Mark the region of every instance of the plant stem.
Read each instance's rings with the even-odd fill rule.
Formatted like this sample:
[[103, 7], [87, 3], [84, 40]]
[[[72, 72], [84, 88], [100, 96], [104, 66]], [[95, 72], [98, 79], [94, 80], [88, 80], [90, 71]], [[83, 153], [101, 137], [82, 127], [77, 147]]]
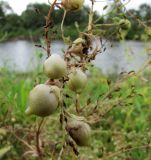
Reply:
[[47, 56], [49, 57], [51, 54], [51, 49], [50, 51], [51, 45], [50, 43], [51, 41], [49, 37], [49, 26], [51, 21], [50, 16], [51, 18], [51, 13], [53, 12], [55, 4], [56, 4], [57, 0], [54, 0], [54, 1], [50, 7], [49, 11], [46, 17], [45, 18], [46, 20], [44, 29], [45, 33], [45, 39], [47, 46]]
[[63, 19], [62, 17], [61, 27], [62, 39], [65, 40], [64, 31], [64, 23], [67, 12], [68, 11], [64, 10]]
[[29, 149], [29, 150], [34, 151], [34, 148], [24, 140], [22, 139], [12, 131], [10, 131], [13, 136], [23, 144]]
[[60, 151], [58, 158], [58, 160], [62, 160], [61, 159], [64, 149], [65, 141]]
[[76, 94], [76, 100], [75, 104], [76, 108], [76, 112], [79, 114], [81, 109], [80, 108], [80, 107], [79, 94]]
[[94, 0], [91, 0], [92, 5], [91, 6], [89, 16], [88, 28], [88, 32], [90, 32], [91, 34], [93, 22], [93, 18], [94, 12], [93, 13], [94, 4]]
[[41, 129], [40, 131], [42, 125], [44, 121], [44, 119], [43, 117], [38, 125], [38, 128], [36, 132], [36, 147], [39, 158], [42, 160], [42, 153], [40, 143], [40, 133]]
[[62, 147], [59, 153], [58, 160], [62, 160], [61, 159], [64, 149], [64, 147], [66, 143], [65, 139], [66, 135], [65, 124], [65, 113], [63, 103], [63, 90], [61, 90], [60, 101], [61, 113], [62, 117], [61, 124], [62, 132], [63, 136]]
[[111, 24], [99, 24], [93, 25], [96, 27], [108, 27], [117, 26], [117, 24], [113, 24], [115, 23]]

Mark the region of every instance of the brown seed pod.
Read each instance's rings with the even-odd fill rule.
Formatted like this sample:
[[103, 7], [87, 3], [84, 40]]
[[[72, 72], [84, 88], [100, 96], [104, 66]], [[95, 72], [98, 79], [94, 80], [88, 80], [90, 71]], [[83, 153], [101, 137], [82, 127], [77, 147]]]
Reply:
[[29, 106], [26, 110], [25, 113], [28, 115], [34, 114], [35, 115], [42, 117], [48, 116], [54, 112], [58, 106], [59, 105], [60, 95], [60, 89], [56, 86], [49, 86], [44, 84], [40, 84], [33, 88], [29, 95]]
[[91, 129], [89, 125], [83, 121], [78, 120], [74, 119], [69, 119], [66, 126], [66, 129], [69, 134], [76, 143], [77, 145], [82, 146], [88, 146], [90, 143], [91, 133]]
[[81, 38], [78, 38], [74, 41], [73, 42], [71, 46], [68, 50], [67, 53], [72, 54], [74, 54], [81, 57], [82, 59], [84, 55], [83, 56], [83, 51], [84, 47], [83, 47], [85, 44], [85, 40]]
[[63, 8], [68, 11], [76, 11], [81, 9], [83, 5], [84, 1], [85, 0], [62, 0], [61, 5], [62, 3]]

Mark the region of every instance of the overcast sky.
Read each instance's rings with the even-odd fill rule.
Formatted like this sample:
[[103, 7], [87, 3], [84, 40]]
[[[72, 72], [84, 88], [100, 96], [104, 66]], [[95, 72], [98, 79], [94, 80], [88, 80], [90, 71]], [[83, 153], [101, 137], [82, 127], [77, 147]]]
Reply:
[[[21, 12], [26, 9], [26, 6], [30, 3], [36, 3], [34, 2], [41, 3], [48, 3], [48, 0], [4, 0], [8, 2], [13, 9], [15, 13], [19, 14], [23, 13]], [[128, 10], [129, 8], [133, 8], [137, 9], [139, 5], [143, 3], [147, 3], [151, 5], [151, 0], [131, 0], [127, 6]], [[102, 2], [97, 2], [95, 6], [95, 9], [98, 11], [102, 13], [102, 8], [106, 5], [108, 1], [114, 1], [112, 0], [98, 0]], [[88, 5], [90, 1], [91, 0], [85, 0], [85, 4], [87, 4]], [[124, 4], [127, 0], [123, 0]], [[54, 0], [50, 0], [50, 2], [52, 1]]]

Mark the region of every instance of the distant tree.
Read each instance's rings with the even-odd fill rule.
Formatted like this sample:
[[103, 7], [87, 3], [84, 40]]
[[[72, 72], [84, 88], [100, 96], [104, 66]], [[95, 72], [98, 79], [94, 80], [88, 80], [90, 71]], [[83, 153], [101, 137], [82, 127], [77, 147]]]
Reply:
[[138, 10], [140, 15], [142, 19], [148, 20], [151, 19], [151, 6], [147, 4], [142, 4], [141, 6], [140, 4], [139, 10]]
[[13, 11], [9, 4], [7, 3], [9, 2], [4, 1], [0, 1], [0, 17], [6, 15], [8, 13], [6, 12], [11, 12], [12, 14]]
[[[132, 16], [133, 14], [133, 16], [129, 18], [131, 22], [132, 27], [131, 28], [127, 36], [128, 39], [142, 39], [142, 40], [150, 38], [146, 35], [146, 30], [144, 30], [144, 28], [135, 20], [133, 19], [136, 18], [134, 19], [138, 18], [144, 21], [150, 20], [151, 18], [151, 6], [147, 4], [143, 4], [141, 5], [140, 6], [138, 10], [132, 9], [128, 10], [129, 14], [130, 12]], [[148, 23], [149, 26], [151, 23]]]
[[7, 22], [5, 22], [5, 17], [8, 11], [12, 11], [10, 13], [14, 12], [13, 11], [9, 4], [7, 3], [9, 2], [4, 1], [0, 1], [0, 28], [4, 26], [3, 25]]
[[23, 22], [23, 26], [27, 29], [37, 29], [37, 28], [45, 26], [44, 25], [44, 16], [47, 15], [47, 12], [49, 8], [49, 5], [45, 4], [40, 4], [36, 3], [34, 4], [29, 4], [24, 12], [22, 13], [21, 18]]
[[20, 16], [19, 16], [16, 14], [9, 14], [5, 16], [5, 21], [6, 23], [4, 27], [3, 26], [3, 31], [10, 32], [14, 32], [18, 30], [22, 27], [22, 22]]
[[[22, 12], [21, 16], [14, 14], [12, 9], [7, 2], [3, 1], [0, 1], [0, 37], [2, 37], [4, 33], [4, 32], [9, 33], [10, 33], [15, 36], [26, 33], [28, 34], [28, 31], [31, 31], [31, 33], [42, 33], [38, 31], [43, 28], [44, 24], [45, 26], [45, 21], [44, 17], [47, 15], [47, 11], [49, 10], [50, 5], [44, 3], [40, 4], [39, 3], [29, 4], [26, 9], [26, 10]], [[131, 28], [128, 33], [126, 37], [128, 39], [140, 39], [141, 35], [144, 34], [144, 29], [138, 23], [134, 18], [134, 17], [138, 17], [144, 21], [149, 25], [151, 25], [151, 22], [149, 21], [151, 17], [151, 6], [147, 4], [141, 4], [138, 10], [133, 9], [127, 10], [134, 16], [128, 16], [129, 21], [130, 19], [131, 24]], [[107, 13], [109, 13], [105, 16], [100, 17], [100, 24], [104, 23], [102, 22], [109, 23], [118, 23], [121, 19], [125, 19], [125, 11], [121, 6], [121, 4], [119, 0], [115, 0], [114, 3], [110, 3], [107, 8]], [[68, 27], [69, 25], [72, 34], [74, 35], [73, 30], [74, 23], [76, 20], [79, 24], [81, 28], [88, 22], [88, 15], [89, 9], [86, 5], [83, 9], [77, 12], [68, 12], [66, 17], [65, 20], [64, 25], [67, 29], [68, 31]], [[53, 19], [53, 24], [55, 24], [57, 30], [63, 16], [63, 9], [57, 9], [52, 13]], [[111, 27], [108, 31], [108, 36], [114, 32], [115, 32], [115, 27]], [[104, 34], [104, 28], [102, 27], [100, 32], [100, 28], [98, 28], [100, 33], [100, 34]], [[98, 19], [98, 15], [96, 11], [94, 14], [94, 19]], [[10, 32], [14, 32], [13, 34]], [[95, 31], [98, 32], [98, 30]], [[116, 38], [116, 36], [113, 37]]]

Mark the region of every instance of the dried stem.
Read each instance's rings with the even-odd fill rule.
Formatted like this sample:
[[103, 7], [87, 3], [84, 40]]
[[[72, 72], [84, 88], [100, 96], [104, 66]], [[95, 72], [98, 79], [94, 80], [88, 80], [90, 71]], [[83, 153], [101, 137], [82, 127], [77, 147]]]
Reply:
[[44, 119], [43, 117], [38, 125], [38, 128], [36, 132], [36, 147], [39, 158], [42, 160], [42, 155], [43, 157], [40, 144], [40, 137], [41, 127], [44, 121]]
[[22, 139], [12, 131], [11, 130], [11, 134], [18, 140], [23, 144], [29, 149], [32, 151], [34, 151], [34, 148], [32, 146]]
[[62, 132], [63, 138], [62, 143], [62, 147], [59, 153], [58, 160], [61, 160], [62, 155], [64, 150], [64, 148], [66, 144], [65, 137], [66, 137], [65, 122], [65, 114], [63, 102], [63, 90], [61, 90], [60, 100], [61, 114], [61, 119], [62, 117], [61, 122], [61, 126], [62, 130], [63, 134]]
[[79, 94], [76, 94], [76, 100], [75, 104], [76, 108], [76, 112], [79, 114], [81, 109], [80, 108], [80, 104], [79, 97], [80, 99]]
[[51, 15], [54, 9], [55, 5], [57, 1], [58, 0], [54, 0], [54, 1], [50, 7], [48, 14], [45, 18], [46, 19], [45, 28], [44, 26], [45, 34], [45, 39], [47, 46], [47, 56], [49, 57], [51, 54], [51, 49], [50, 51], [51, 45], [51, 40], [49, 36], [49, 26], [51, 22]]
[[68, 11], [64, 10], [63, 19], [62, 17], [61, 27], [62, 39], [65, 40], [64, 31], [64, 23], [67, 12]]
[[63, 154], [65, 143], [65, 141], [60, 151], [58, 158], [58, 160], [61, 160], [61, 158]]
[[94, 4], [94, 0], [91, 0], [92, 5], [91, 6], [89, 16], [88, 29], [88, 33], [91, 33], [92, 31], [93, 22], [93, 18], [94, 12], [93, 13]]

